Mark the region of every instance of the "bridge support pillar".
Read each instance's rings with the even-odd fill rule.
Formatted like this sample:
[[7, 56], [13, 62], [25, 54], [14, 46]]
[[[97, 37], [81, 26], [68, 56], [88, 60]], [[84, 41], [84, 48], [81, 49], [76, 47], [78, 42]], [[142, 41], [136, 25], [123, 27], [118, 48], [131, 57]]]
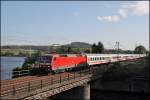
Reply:
[[87, 84], [84, 84], [80, 86], [78, 86], [69, 90], [56, 95], [50, 98], [54, 98], [59, 100], [59, 99], [63, 100], [61, 99], [68, 100], [90, 100], [90, 84], [86, 83]]
[[90, 100], [90, 84], [85, 84], [83, 87], [83, 100]]

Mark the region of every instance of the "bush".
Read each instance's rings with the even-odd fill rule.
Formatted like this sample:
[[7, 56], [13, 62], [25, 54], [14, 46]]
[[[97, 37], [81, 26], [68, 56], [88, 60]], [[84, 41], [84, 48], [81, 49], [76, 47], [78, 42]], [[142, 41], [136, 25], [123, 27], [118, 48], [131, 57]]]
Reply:
[[21, 71], [23, 69], [19, 67], [17, 67], [12, 70], [14, 71]]
[[[128, 72], [127, 68], [119, 65], [119, 64], [116, 65], [115, 63], [113, 66], [111, 66], [111, 68], [105, 72], [104, 73], [102, 78], [102, 80], [107, 81], [107, 80], [123, 80], [129, 77], [130, 74]], [[119, 66], [118, 65], [119, 65]]]
[[37, 75], [41, 72], [39, 72], [39, 68], [32, 68], [30, 71], [30, 75]]

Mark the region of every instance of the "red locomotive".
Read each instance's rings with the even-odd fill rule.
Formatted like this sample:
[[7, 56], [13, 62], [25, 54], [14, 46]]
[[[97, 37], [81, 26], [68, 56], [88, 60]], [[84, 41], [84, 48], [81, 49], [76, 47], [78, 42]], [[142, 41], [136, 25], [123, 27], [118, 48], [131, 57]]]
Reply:
[[85, 66], [86, 64], [86, 57], [83, 55], [81, 55], [77, 54], [79, 55], [71, 54], [60, 54], [62, 55], [58, 54], [60, 55], [56, 54], [48, 54], [50, 55], [46, 55], [39, 57], [39, 64], [40, 70], [44, 71], [45, 73], [49, 71], [50, 72], [58, 72], [71, 69], [77, 67]]

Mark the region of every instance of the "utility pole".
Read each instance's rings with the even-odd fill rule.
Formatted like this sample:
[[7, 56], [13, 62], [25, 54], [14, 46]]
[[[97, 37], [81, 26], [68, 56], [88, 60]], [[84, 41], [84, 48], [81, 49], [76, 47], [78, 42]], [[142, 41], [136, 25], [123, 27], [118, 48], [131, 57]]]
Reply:
[[116, 42], [117, 50], [117, 58], [119, 58], [119, 41]]
[[30, 45], [29, 51], [29, 55], [31, 58], [31, 47]]

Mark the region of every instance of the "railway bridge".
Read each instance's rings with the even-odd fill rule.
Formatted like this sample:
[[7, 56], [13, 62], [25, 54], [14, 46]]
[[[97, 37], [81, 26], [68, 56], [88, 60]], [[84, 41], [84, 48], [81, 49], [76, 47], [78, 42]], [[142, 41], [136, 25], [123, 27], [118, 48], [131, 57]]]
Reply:
[[110, 68], [112, 63], [108, 64], [107, 64], [96, 66], [90, 67], [90, 68], [72, 72], [66, 72], [53, 75], [41, 76], [29, 76], [17, 78], [11, 80], [7, 80], [1, 81], [1, 99], [41, 99], [51, 97], [55, 95], [71, 89], [75, 89], [76, 87], [76, 93], [72, 99], [86, 99], [84, 100], [90, 99], [90, 84], [91, 82], [101, 78], [103, 74], [101, 74]]
[[[5, 80], [1, 82], [1, 99], [41, 99], [53, 96], [53, 95], [58, 94], [64, 91], [75, 88], [76, 86], [79, 90], [78, 92], [79, 94], [73, 98], [76, 99], [79, 97], [83, 99], [90, 99], [90, 82], [100, 78], [101, 77], [100, 70], [103, 67], [96, 66], [88, 69], [86, 69], [79, 71], [71, 72], [67, 73], [67, 72], [54, 75], [43, 76], [37, 77], [39, 76], [28, 76], [25, 78], [18, 78], [10, 80]], [[105, 71], [107, 65], [103, 65], [105, 66]], [[81, 97], [81, 90], [83, 94]]]

